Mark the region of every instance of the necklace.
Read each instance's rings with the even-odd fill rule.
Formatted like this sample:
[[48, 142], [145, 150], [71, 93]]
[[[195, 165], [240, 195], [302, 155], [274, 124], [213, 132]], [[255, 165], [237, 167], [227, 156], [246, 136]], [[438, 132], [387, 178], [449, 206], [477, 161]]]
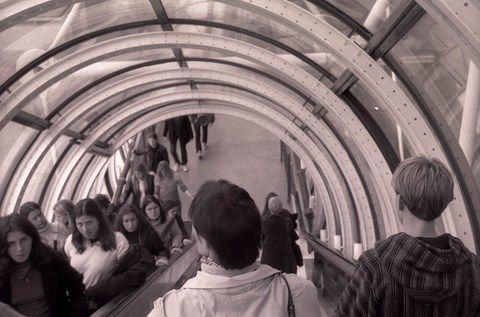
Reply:
[[224, 268], [223, 266], [214, 261], [214, 259], [210, 257], [206, 256], [202, 256], [201, 261], [202, 264], [206, 264], [207, 265], [216, 267], [220, 268]]

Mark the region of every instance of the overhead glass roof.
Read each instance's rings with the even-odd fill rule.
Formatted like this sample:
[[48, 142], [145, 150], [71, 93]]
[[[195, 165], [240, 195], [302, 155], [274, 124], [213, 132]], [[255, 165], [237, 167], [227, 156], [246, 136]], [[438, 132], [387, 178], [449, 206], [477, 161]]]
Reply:
[[[430, 1], [392, 0], [248, 0], [199, 1], [195, 0], [88, 0], [81, 2], [43, 0], [31, 1], [6, 0], [0, 2], [0, 103], [0, 143], [5, 150], [1, 152], [0, 193], [1, 214], [8, 214], [26, 199], [37, 199], [48, 211], [56, 200], [103, 187], [101, 171], [112, 181], [118, 178], [126, 150], [122, 143], [136, 135], [138, 128], [186, 111], [195, 112], [195, 107], [251, 118], [252, 122], [261, 122], [273, 130], [282, 129], [307, 165], [307, 171], [326, 206], [322, 211], [329, 234], [340, 229], [345, 241], [371, 246], [374, 241], [398, 230], [394, 209], [394, 196], [388, 187], [392, 171], [402, 158], [417, 154], [434, 156], [447, 163], [456, 176], [456, 200], [438, 227], [462, 238], [472, 250], [479, 248], [480, 231], [479, 216], [480, 145], [478, 117], [479, 102], [469, 102], [468, 82], [474, 80], [476, 90], [480, 81], [477, 66], [480, 61], [479, 5], [472, 1], [464, 1], [467, 6], [459, 7], [455, 0], [442, 1], [443, 5]], [[359, 226], [351, 236], [346, 230], [351, 222]], [[345, 256], [352, 256], [350, 244], [343, 251]], [[85, 177], [81, 184], [74, 177]]]

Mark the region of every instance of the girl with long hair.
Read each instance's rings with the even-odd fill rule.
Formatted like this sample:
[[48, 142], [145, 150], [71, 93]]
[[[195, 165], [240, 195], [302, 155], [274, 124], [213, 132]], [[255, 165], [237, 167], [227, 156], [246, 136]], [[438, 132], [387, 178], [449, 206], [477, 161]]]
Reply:
[[64, 227], [68, 229], [71, 234], [73, 232], [75, 227], [75, 223], [73, 219], [73, 215], [74, 203], [67, 199], [62, 199], [55, 204], [53, 208], [55, 217], [57, 222], [63, 225], [64, 225]]
[[84, 296], [84, 286], [82, 282], [82, 276], [70, 266], [64, 256], [41, 242], [38, 232], [25, 216], [18, 214], [12, 214], [0, 219], [0, 302], [6, 303], [25, 316], [87, 316], [86, 303]]
[[187, 232], [181, 216], [181, 203], [178, 191], [178, 188], [184, 192], [191, 200], [194, 196], [190, 193], [180, 177], [176, 174], [174, 174], [167, 161], [162, 161], [158, 164], [157, 173], [154, 178], [154, 195], [159, 201], [161, 206], [164, 210], [173, 214], [182, 233], [183, 239], [183, 245], [187, 245], [191, 243], [191, 241]]
[[136, 244], [145, 248], [151, 255], [155, 257], [157, 267], [158, 266], [168, 264], [168, 259], [169, 253], [156, 231], [137, 207], [131, 204], [124, 204], [120, 209], [117, 215], [115, 226], [116, 230], [124, 234], [131, 245]]
[[93, 199], [87, 198], [79, 201], [75, 206], [74, 211], [74, 218], [76, 225], [74, 231], [68, 238], [65, 245], [65, 252], [70, 259], [70, 264], [79, 272], [83, 274], [83, 281], [87, 289], [104, 280], [110, 277], [112, 271], [119, 260], [126, 252], [129, 246], [128, 241], [122, 233], [112, 231], [107, 223], [106, 219], [99, 206]]
[[181, 252], [182, 244], [182, 233], [176, 222], [175, 217], [171, 212], [167, 213], [162, 207], [159, 201], [153, 195], [147, 195], [144, 200], [143, 211], [150, 223], [166, 246], [169, 248], [171, 254], [176, 254]]

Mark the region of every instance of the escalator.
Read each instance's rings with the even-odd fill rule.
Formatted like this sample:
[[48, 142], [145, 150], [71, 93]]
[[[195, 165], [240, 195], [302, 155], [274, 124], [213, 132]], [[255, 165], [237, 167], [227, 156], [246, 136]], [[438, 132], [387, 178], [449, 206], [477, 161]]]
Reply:
[[100, 308], [92, 315], [93, 317], [110, 316], [131, 316], [140, 317], [145, 316], [152, 310], [154, 301], [172, 289], [178, 289], [189, 279], [195, 275], [200, 266], [200, 258], [194, 245], [191, 245], [184, 248], [182, 253], [171, 258], [167, 266], [159, 268], [148, 277], [144, 285], [138, 288], [121, 293], [112, 300]]

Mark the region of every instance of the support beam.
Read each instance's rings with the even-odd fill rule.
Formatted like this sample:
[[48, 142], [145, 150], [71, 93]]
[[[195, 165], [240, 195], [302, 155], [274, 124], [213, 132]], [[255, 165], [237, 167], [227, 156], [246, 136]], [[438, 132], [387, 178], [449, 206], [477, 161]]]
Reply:
[[[375, 61], [382, 57], [409, 32], [425, 13], [425, 12], [414, 0], [405, 0], [397, 7], [379, 29], [366, 44], [365, 50]], [[332, 90], [338, 95], [342, 94], [356, 83], [358, 79], [351, 71], [346, 70], [334, 84]]]
[[469, 64], [467, 83], [466, 82], [465, 100], [463, 108], [461, 125], [460, 130], [459, 143], [469, 164], [472, 165], [472, 160], [475, 149], [477, 135], [476, 130], [478, 122], [480, 106], [480, 70], [471, 60]]
[[[11, 120], [15, 122], [32, 128], [41, 131], [45, 130], [51, 127], [52, 123], [47, 120], [34, 115], [22, 110]], [[101, 141], [96, 141], [95, 146], [92, 150], [93, 153], [97, 154], [101, 153], [103, 155], [111, 153], [108, 150], [109, 144]], [[82, 134], [69, 129], [67, 129], [63, 134], [73, 139], [78, 140], [84, 140], [85, 136]]]

